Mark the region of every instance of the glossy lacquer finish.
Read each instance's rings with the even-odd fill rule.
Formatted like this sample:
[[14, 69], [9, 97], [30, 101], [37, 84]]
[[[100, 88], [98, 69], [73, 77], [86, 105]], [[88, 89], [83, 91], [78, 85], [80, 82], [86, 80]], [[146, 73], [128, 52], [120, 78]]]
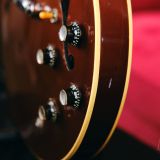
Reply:
[[[130, 11], [130, 2], [126, 0], [80, 0], [70, 0], [69, 9], [68, 24], [74, 21], [78, 22], [83, 27], [83, 44], [78, 48], [69, 45], [69, 52], [74, 56], [75, 62], [74, 70], [69, 71], [66, 69], [64, 57], [63, 44], [59, 41], [58, 33], [61, 26], [61, 10], [58, 0], [42, 0], [37, 2], [43, 2], [57, 8], [60, 14], [59, 21], [55, 24], [51, 24], [46, 21], [35, 20], [27, 15], [11, 2], [6, 0], [2, 0], [2, 30], [3, 50], [2, 55], [5, 68], [5, 74], [8, 92], [10, 99], [9, 104], [11, 117], [16, 126], [19, 130], [26, 143], [37, 157], [47, 160], [60, 159], [82, 159], [91, 157], [103, 149], [103, 147], [108, 140], [106, 140], [110, 134], [117, 116], [120, 107], [124, 98], [124, 90], [126, 90], [126, 75], [128, 78], [129, 48], [129, 20], [128, 7]], [[38, 115], [38, 109], [41, 104], [46, 104], [49, 98], [54, 98], [61, 113], [58, 121], [54, 123], [46, 121], [43, 128], [38, 128], [34, 125]], [[82, 105], [78, 110], [71, 107], [62, 107], [59, 101], [59, 93], [61, 89], [69, 87], [71, 83], [77, 84], [83, 95], [83, 101]], [[36, 63], [36, 53], [39, 48], [44, 48], [49, 44], [53, 44], [56, 48], [59, 55], [59, 64], [53, 69], [47, 66], [41, 66]], [[98, 80], [97, 90], [93, 88], [93, 81]], [[98, 63], [101, 64], [96, 73], [95, 67]], [[91, 102], [94, 94], [96, 95], [95, 102]], [[95, 61], [96, 56], [100, 58], [100, 62]], [[92, 117], [86, 119], [86, 113]], [[97, 34], [99, 30], [99, 37]]]

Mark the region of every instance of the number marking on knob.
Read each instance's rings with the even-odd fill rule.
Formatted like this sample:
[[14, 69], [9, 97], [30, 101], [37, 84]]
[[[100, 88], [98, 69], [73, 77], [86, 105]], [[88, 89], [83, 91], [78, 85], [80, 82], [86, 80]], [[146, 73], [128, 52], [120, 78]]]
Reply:
[[55, 49], [52, 45], [48, 45], [47, 48], [42, 50], [43, 49], [40, 49], [37, 51], [36, 58], [38, 64], [43, 65], [41, 64], [46, 64], [50, 66], [51, 67], [55, 67], [56, 65], [57, 60], [58, 56], [58, 55]]
[[71, 25], [67, 26], [66, 25], [62, 25], [62, 26], [59, 31], [59, 37], [60, 41], [64, 42], [66, 41], [70, 44], [77, 47], [79, 46], [81, 41], [82, 33], [81, 29], [77, 22], [72, 22]]
[[61, 105], [66, 106], [71, 106], [75, 108], [79, 108], [82, 102], [82, 95], [80, 91], [76, 85], [72, 84], [69, 88], [65, 90], [63, 89], [60, 91], [59, 98]]

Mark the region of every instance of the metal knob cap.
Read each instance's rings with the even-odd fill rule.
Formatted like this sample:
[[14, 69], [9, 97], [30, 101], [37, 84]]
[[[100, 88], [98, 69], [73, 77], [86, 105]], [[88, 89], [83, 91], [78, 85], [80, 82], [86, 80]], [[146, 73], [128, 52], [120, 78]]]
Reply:
[[49, 99], [49, 100], [46, 106], [40, 106], [38, 112], [39, 119], [44, 120], [42, 121], [49, 120], [50, 120], [54, 122], [57, 120], [58, 111], [55, 103], [52, 99]]
[[79, 108], [81, 104], [82, 100], [82, 95], [80, 91], [76, 85], [72, 84], [69, 88], [65, 90], [63, 89], [60, 91], [59, 98], [61, 105], [66, 106], [71, 106], [75, 108]]
[[58, 118], [59, 112], [59, 111], [56, 105], [54, 100], [51, 98], [50, 98], [47, 104], [48, 105], [42, 106], [40, 106], [38, 110], [38, 116], [36, 120], [35, 125], [37, 128], [43, 128], [45, 124], [45, 121], [49, 121], [56, 122]]
[[59, 33], [59, 37], [60, 41], [64, 42], [66, 41], [70, 44], [77, 47], [79, 46], [81, 41], [82, 33], [80, 26], [79, 27], [78, 23], [74, 22], [72, 23], [70, 24], [72, 25], [67, 26], [63, 25], [60, 29]]
[[41, 65], [44, 64], [49, 65], [51, 67], [55, 67], [56, 65], [57, 57], [57, 53], [55, 49], [52, 45], [48, 45], [47, 48], [43, 49], [44, 50], [40, 49], [38, 50], [36, 56], [37, 63]]

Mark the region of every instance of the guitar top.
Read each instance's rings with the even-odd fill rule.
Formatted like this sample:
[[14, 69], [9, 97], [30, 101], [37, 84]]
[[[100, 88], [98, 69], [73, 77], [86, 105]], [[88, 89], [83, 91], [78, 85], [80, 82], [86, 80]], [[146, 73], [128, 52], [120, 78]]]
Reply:
[[5, 69], [5, 75], [9, 99], [8, 103], [10, 116], [21, 135], [24, 140], [36, 157], [46, 160], [50, 160], [87, 159], [96, 157], [104, 148], [110, 139], [118, 122], [126, 97], [129, 80], [131, 64], [132, 38], [132, 21], [130, 0], [50, 0], [15, 0], [11, 1], [5, 0], [1, 0], [1, 15], [2, 51], [3, 62]]

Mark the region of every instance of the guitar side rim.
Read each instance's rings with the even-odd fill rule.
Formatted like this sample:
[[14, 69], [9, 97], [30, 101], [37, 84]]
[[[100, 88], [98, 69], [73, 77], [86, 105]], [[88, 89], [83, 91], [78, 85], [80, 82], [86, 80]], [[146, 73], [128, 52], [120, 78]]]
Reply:
[[124, 107], [125, 101], [127, 97], [127, 94], [129, 85], [131, 70], [132, 60], [132, 56], [133, 40], [133, 28], [132, 11], [131, 0], [126, 0], [128, 13], [128, 20], [129, 24], [128, 22], [129, 30], [129, 41], [128, 58], [128, 65], [127, 69], [125, 85], [123, 94], [121, 103], [119, 109], [117, 116], [117, 117], [110, 132], [102, 146], [101, 146], [97, 152], [93, 155], [92, 159], [99, 155], [103, 150], [106, 146], [112, 137], [113, 134], [117, 126], [121, 115]]
[[95, 33], [95, 45], [96, 43], [94, 50], [94, 66], [93, 77], [92, 84], [91, 95], [89, 101], [88, 107], [84, 121], [82, 127], [78, 136], [75, 142], [70, 150], [66, 155], [66, 156], [61, 159], [63, 160], [67, 160], [72, 158], [77, 151], [81, 144], [84, 138], [86, 132], [88, 128], [92, 115], [96, 98], [98, 88], [99, 78], [100, 66], [100, 62], [101, 44], [101, 24], [100, 9], [100, 5], [99, 0], [93, 0], [94, 15]]

